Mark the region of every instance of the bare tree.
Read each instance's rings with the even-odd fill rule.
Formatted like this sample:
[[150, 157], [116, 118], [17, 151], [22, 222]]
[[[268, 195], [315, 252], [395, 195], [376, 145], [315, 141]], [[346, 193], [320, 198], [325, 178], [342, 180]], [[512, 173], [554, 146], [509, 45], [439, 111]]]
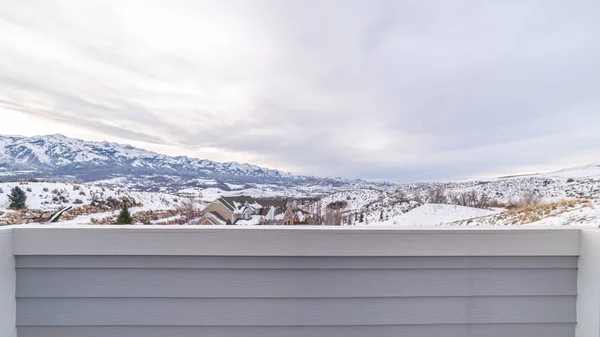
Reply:
[[346, 208], [348, 204], [347, 201], [343, 200], [338, 200], [340, 201], [335, 201], [328, 204], [327, 207], [329, 209], [336, 210], [340, 210]]
[[432, 203], [437, 203], [439, 204], [448, 203], [448, 198], [445, 189], [441, 186], [436, 186], [438, 187], [433, 187], [428, 190], [427, 191], [427, 202]]
[[327, 225], [341, 225], [343, 219], [341, 214], [342, 210], [348, 206], [347, 201], [343, 200], [338, 200], [340, 201], [335, 201], [328, 204], [326, 208], [325, 223]]
[[182, 216], [185, 224], [192, 224], [196, 221], [202, 216], [202, 213], [193, 199], [189, 198], [184, 198], [178, 207], [178, 211]]
[[510, 209], [515, 208], [530, 206], [536, 205], [542, 201], [540, 196], [537, 192], [533, 191], [528, 191], [516, 200], [510, 198], [506, 204], [506, 207]]
[[482, 192], [479, 193], [475, 190], [466, 191], [457, 193], [453, 193], [448, 196], [450, 203], [462, 206], [472, 207], [479, 208], [485, 208], [489, 207], [491, 199], [488, 195]]
[[487, 194], [482, 192], [478, 194], [474, 191], [473, 192], [473, 197], [472, 202], [473, 200], [473, 206], [471, 207], [482, 208], [488, 208], [491, 201], [491, 198]]
[[533, 191], [528, 191], [522, 196], [521, 197], [519, 202], [521, 207], [522, 206], [526, 206], [535, 205], [541, 202], [541, 198], [537, 192]]
[[425, 199], [422, 194], [420, 190], [415, 190], [412, 195], [412, 199], [416, 202], [422, 204], [423, 204]]
[[328, 207], [325, 211], [325, 214], [324, 225], [329, 226], [338, 225], [336, 214], [337, 213], [333, 210], [329, 208]]
[[406, 203], [410, 202], [410, 200], [407, 195], [406, 191], [402, 189], [398, 189], [396, 193], [396, 197], [399, 203]]

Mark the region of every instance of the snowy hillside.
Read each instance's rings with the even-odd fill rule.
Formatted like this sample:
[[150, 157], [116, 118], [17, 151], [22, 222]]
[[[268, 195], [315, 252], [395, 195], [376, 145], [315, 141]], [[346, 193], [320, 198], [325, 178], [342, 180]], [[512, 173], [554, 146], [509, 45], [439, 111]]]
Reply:
[[93, 197], [102, 199], [113, 198], [121, 198], [125, 197], [134, 199], [143, 204], [149, 209], [166, 209], [171, 208], [176, 205], [179, 197], [174, 195], [159, 193], [128, 191], [121, 189], [112, 189], [96, 186], [84, 184], [79, 184], [42, 182], [36, 183], [32, 182], [30, 183], [0, 183], [0, 209], [7, 209], [9, 204], [8, 195], [14, 186], [18, 186], [25, 191], [27, 198], [27, 206], [32, 209], [51, 210], [61, 206], [77, 206], [81, 204], [90, 204]]
[[[578, 213], [584, 213], [587, 221], [598, 221], [600, 214], [596, 205], [600, 204], [600, 165], [588, 165], [551, 173], [509, 177], [484, 180], [471, 180], [465, 181], [400, 185], [386, 189], [364, 188], [334, 192], [321, 200], [321, 211], [324, 215], [330, 206], [344, 202], [342, 224], [394, 226], [480, 226], [519, 225], [532, 223], [551, 224], [580, 224], [585, 221]], [[485, 207], [468, 207], [460, 204], [461, 198], [467, 195], [485, 196]], [[525, 207], [520, 205], [526, 196], [531, 196], [533, 205]], [[437, 191], [444, 195], [442, 200], [432, 200], [431, 191]], [[348, 220], [351, 216], [354, 221]]]
[[[89, 223], [92, 218], [102, 218], [116, 215], [120, 201], [127, 200], [132, 207], [130, 211], [134, 214], [141, 212], [155, 212], [178, 209], [184, 199], [180, 196], [163, 193], [129, 191], [122, 189], [114, 189], [86, 184], [77, 184], [57, 182], [16, 182], [12, 183], [0, 183], [0, 224], [13, 223], [7, 219], [19, 212], [9, 209], [9, 196], [11, 189], [17, 186], [23, 190], [27, 196], [26, 205], [30, 212], [36, 212], [40, 218], [47, 220], [51, 214], [63, 207], [70, 206], [75, 207], [66, 215], [73, 214], [74, 218], [70, 223]], [[113, 207], [97, 208], [90, 208], [91, 204], [98, 204], [113, 205]], [[204, 208], [201, 204], [197, 204], [198, 209]]]
[[600, 177], [600, 163], [593, 164], [580, 166], [562, 170], [555, 172], [547, 174], [546, 175], [554, 177], [579, 178]]

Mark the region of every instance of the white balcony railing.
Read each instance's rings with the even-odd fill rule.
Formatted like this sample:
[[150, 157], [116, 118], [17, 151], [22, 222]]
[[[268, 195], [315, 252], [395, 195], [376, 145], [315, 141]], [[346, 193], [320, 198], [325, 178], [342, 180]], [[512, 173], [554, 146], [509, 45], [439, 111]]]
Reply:
[[17, 226], [0, 228], [0, 336], [13, 337], [190, 336], [340, 336], [549, 337], [600, 337], [600, 231], [594, 229], [558, 228], [460, 229], [417, 229], [281, 227], [121, 226]]

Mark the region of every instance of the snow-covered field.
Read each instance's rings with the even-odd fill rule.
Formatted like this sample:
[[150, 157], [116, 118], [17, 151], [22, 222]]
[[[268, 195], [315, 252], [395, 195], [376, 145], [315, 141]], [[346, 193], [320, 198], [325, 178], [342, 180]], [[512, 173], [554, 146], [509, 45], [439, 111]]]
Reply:
[[446, 224], [461, 220], [477, 218], [492, 215], [500, 212], [497, 210], [488, 210], [462, 206], [443, 204], [425, 204], [408, 212], [377, 223], [377, 225], [390, 226], [437, 226]]

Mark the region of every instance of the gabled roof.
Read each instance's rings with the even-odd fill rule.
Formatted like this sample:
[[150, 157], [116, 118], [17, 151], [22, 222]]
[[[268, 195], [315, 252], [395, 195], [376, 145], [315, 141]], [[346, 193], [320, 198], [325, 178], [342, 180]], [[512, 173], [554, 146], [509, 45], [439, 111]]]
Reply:
[[259, 198], [255, 198], [256, 202], [260, 204], [265, 208], [272, 206], [279, 208], [283, 208], [287, 207], [288, 201], [287, 199], [279, 199]]
[[254, 203], [254, 198], [247, 196], [236, 196], [232, 197], [221, 197], [216, 200], [223, 204], [226, 208], [232, 212], [238, 212], [242, 211], [245, 204], [247, 202], [250, 204]]
[[221, 216], [218, 212], [213, 211], [213, 212], [208, 213], [214, 216], [220, 220], [224, 222], [226, 222], [226, 219]]
[[216, 201], [220, 203], [230, 211], [234, 212], [234, 208], [233, 205], [228, 202], [225, 198], [221, 197], [220, 197], [215, 200]]
[[272, 220], [278, 218], [287, 211], [288, 199], [261, 198], [255, 198], [248, 196], [233, 196], [229, 197], [219, 197], [216, 201], [222, 204], [231, 212], [235, 214], [246, 213], [257, 213], [262, 216], [267, 216]]
[[243, 203], [247, 202], [251, 203], [254, 202], [255, 199], [253, 197], [247, 196], [234, 196], [230, 197], [223, 197], [219, 198], [222, 199], [231, 204], [235, 201], [243, 204]]
[[216, 222], [222, 225], [228, 224], [227, 223], [227, 221], [220, 215], [216, 212], [212, 211], [214, 212], [210, 212], [205, 215], [205, 218], [211, 219], [214, 222]]
[[265, 220], [283, 220], [285, 216], [287, 209], [286, 207], [281, 207], [270, 206], [263, 208], [259, 214], [265, 218]]

